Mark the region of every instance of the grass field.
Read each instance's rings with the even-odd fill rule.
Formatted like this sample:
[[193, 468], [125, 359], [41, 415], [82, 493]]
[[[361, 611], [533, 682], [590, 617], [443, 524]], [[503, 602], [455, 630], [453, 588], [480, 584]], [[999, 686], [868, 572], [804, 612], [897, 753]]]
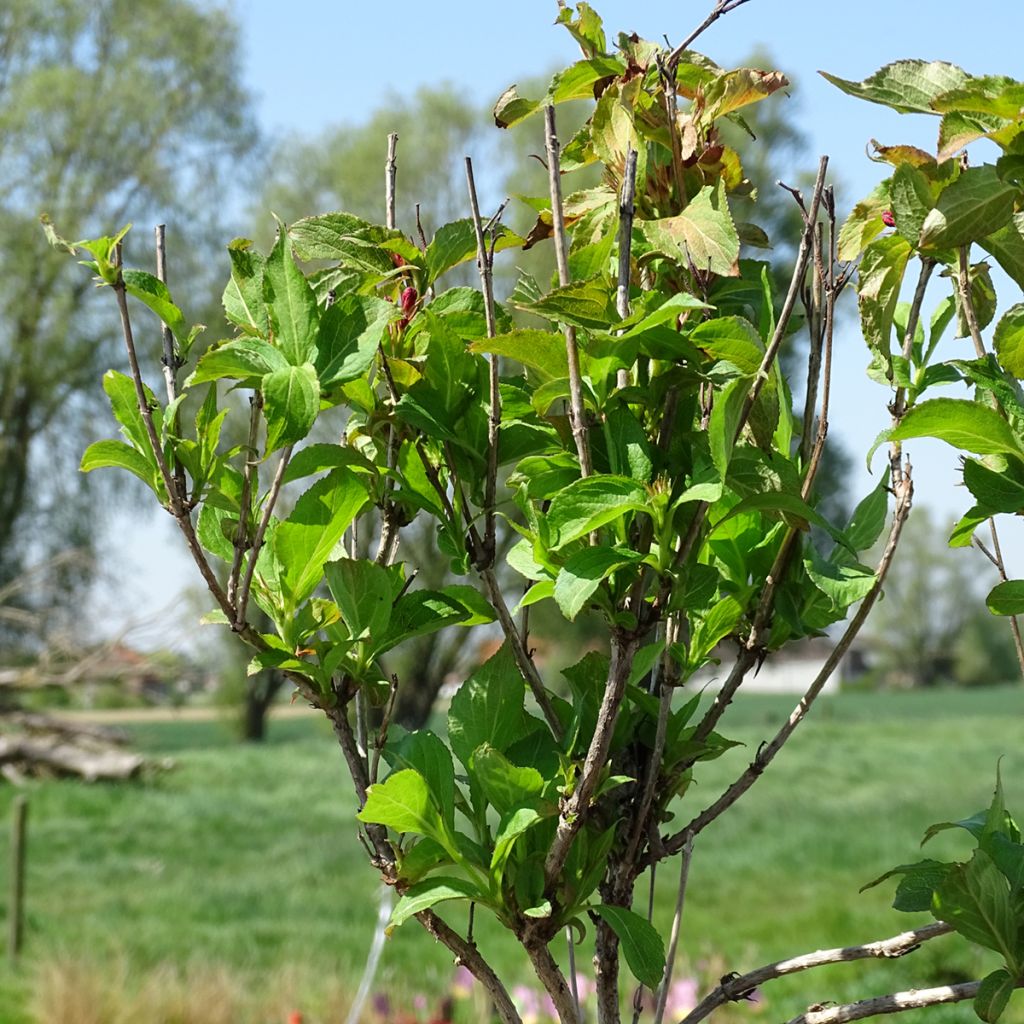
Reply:
[[[276, 722], [265, 748], [241, 747], [218, 722], [162, 723], [131, 727], [139, 745], [151, 754], [174, 757], [177, 767], [140, 785], [36, 784], [31, 789], [27, 946], [20, 968], [0, 967], [1, 1024], [152, 1024], [276, 1024], [297, 1007], [311, 1024], [341, 1021], [361, 971], [376, 912], [377, 888], [354, 831], [353, 806], [339, 754], [324, 722], [306, 719]], [[1000, 755], [1009, 804], [1024, 813], [1023, 693], [1008, 690], [825, 697], [785, 751], [735, 810], [704, 833], [695, 850], [682, 942], [681, 972], [710, 978], [811, 949], [886, 937], [924, 920], [890, 910], [886, 886], [860, 895], [857, 888], [893, 865], [917, 859], [920, 835], [932, 821], [961, 817], [987, 804]], [[991, 958], [945, 936], [899, 962], [843, 965], [773, 983], [761, 1004], [731, 1011], [732, 1019], [783, 1021], [809, 1004], [982, 976], [995, 966]], [[412, 922], [386, 944], [377, 984], [397, 1005], [411, 1008], [417, 992], [433, 998], [447, 989], [453, 972], [449, 956]], [[747, 744], [709, 766], [679, 812], [681, 822], [716, 795], [790, 710], [788, 698], [751, 697], [738, 704], [726, 733]], [[495, 928], [478, 921], [478, 941], [511, 980], [528, 981], [528, 969]], [[668, 865], [656, 878], [656, 920], [667, 928], [675, 892], [675, 865]], [[973, 1019], [968, 1006], [909, 1016], [936, 1022]], [[956, 833], [936, 839], [934, 856], [966, 849]], [[0, 788], [0, 811], [6, 823], [12, 790]], [[0, 859], [7, 871], [7, 828], [2, 829]], [[1024, 1020], [1012, 1005], [1006, 1020]]]

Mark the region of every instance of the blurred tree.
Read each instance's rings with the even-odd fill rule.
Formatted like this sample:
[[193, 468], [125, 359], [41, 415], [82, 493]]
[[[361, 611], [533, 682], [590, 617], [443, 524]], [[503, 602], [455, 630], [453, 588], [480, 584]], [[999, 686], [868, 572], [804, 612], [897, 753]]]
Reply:
[[[96, 383], [118, 335], [106, 307], [93, 308], [88, 280], [48, 247], [38, 220], [44, 210], [69, 238], [107, 233], [128, 220], [170, 224], [172, 285], [188, 277], [191, 295], [202, 280], [206, 242], [219, 235], [224, 183], [254, 149], [257, 136], [242, 85], [236, 26], [222, 7], [179, 0], [6, 0], [0, 7], [0, 260], [0, 583], [15, 576], [21, 563], [70, 546], [89, 547], [97, 508], [94, 476], [53, 471], [55, 463], [78, 463], [83, 445], [80, 428], [101, 411]], [[140, 231], [130, 244], [144, 246], [149, 233]], [[102, 488], [109, 477], [102, 473], [95, 478]], [[65, 583], [85, 582], [81, 573]]]
[[[946, 542], [948, 531], [938, 526], [928, 507], [916, 507], [906, 526], [901, 541], [901, 555], [889, 573], [879, 614], [873, 617], [865, 641], [883, 685], [920, 687], [952, 682], [979, 683], [1013, 678], [1017, 671], [1008, 622], [994, 620], [985, 607], [984, 594], [996, 581], [995, 574], [981, 553], [973, 549], [950, 549]], [[997, 636], [996, 626], [1009, 646], [1009, 671], [1002, 656], [992, 657], [999, 650], [976, 649], [974, 645]], [[993, 629], [984, 624], [992, 621]]]

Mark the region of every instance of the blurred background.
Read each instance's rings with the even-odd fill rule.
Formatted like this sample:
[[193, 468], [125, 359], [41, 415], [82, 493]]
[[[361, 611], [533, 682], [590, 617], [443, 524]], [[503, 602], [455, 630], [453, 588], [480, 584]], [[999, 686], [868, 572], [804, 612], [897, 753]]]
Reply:
[[[167, 224], [171, 290], [210, 343], [227, 335], [220, 304], [231, 237], [271, 241], [276, 221], [337, 209], [382, 221], [385, 136], [398, 132], [398, 226], [411, 236], [467, 214], [462, 157], [472, 155], [485, 206], [546, 191], [539, 120], [507, 133], [493, 127], [492, 102], [514, 80], [530, 96], [579, 53], [549, 2], [366, 5], [242, 0], [226, 5], [178, 0], [6, 0], [0, 8], [0, 798], [4, 822], [16, 793], [31, 797], [24, 949], [0, 969], [0, 1022], [223, 1021], [344, 1021], [362, 975], [378, 909], [372, 873], [355, 838], [353, 807], [328, 727], [299, 705], [274, 673], [249, 677], [233, 637], [195, 624], [208, 607], [170, 520], [121, 474], [76, 472], [85, 445], [115, 432], [99, 379], [123, 360], [111, 299], [46, 244], [38, 219], [45, 211], [66, 238], [93, 237], [134, 221], [127, 260], [152, 269], [152, 226]], [[1012, 802], [1020, 774], [1020, 681], [1009, 630], [983, 606], [994, 575], [979, 552], [945, 546], [950, 527], [967, 508], [952, 450], [927, 441], [913, 445], [918, 501], [880, 610], [821, 707], [744, 808], [710, 832], [694, 867], [677, 1009], [718, 976], [810, 948], [877, 939], [907, 927], [879, 889], [858, 897], [858, 886], [911, 854], [926, 824], [985, 805], [999, 755]], [[920, 5], [865, 0], [824, 20], [820, 3], [753, 0], [711, 28], [697, 46], [722, 65], [782, 69], [792, 87], [755, 108], [744, 164], [761, 192], [758, 217], [784, 258], [800, 228], [794, 205], [775, 181], [800, 186], [827, 152], [842, 216], [886, 175], [865, 153], [870, 139], [934, 149], [937, 122], [850, 100], [816, 75], [819, 67], [855, 80], [902, 56], [952, 60], [973, 73], [1018, 73], [1023, 14], [998, 0]], [[863, 375], [867, 360], [851, 302], [838, 337], [826, 506], [838, 519], [875, 485], [863, 456], [888, 419], [886, 391]], [[382, 1021], [480, 1020], [484, 1006], [444, 953], [410, 924], [388, 942], [362, 1017]], [[820, 993], [790, 981], [725, 1015], [790, 1016], [811, 1001], [981, 976], [972, 953], [946, 957], [938, 942], [898, 965], [844, 966], [816, 978]], [[446, 696], [489, 641], [466, 633], [433, 637], [399, 653], [393, 669], [414, 678], [398, 712], [410, 728], [444, 712]], [[824, 658], [827, 643], [769, 671], [738, 708], [735, 735], [747, 744], [711, 766], [700, 798], [710, 799], [788, 712], [808, 664]], [[710, 3], [607, 0], [596, 5], [609, 30], [676, 42], [704, 18]], [[549, 669], [575, 662], [595, 637], [587, 621], [545, 623], [541, 605], [532, 621]], [[510, 976], [529, 986], [527, 967], [485, 926], [479, 936]], [[1014, 521], [1001, 536], [1012, 575], [1024, 575], [1024, 535]], [[539, 279], [550, 273], [552, 257], [543, 244], [524, 256]], [[405, 551], [430, 569], [430, 539], [411, 533]], [[669, 921], [673, 884], [657, 879], [657, 921]], [[558, 111], [563, 139], [588, 113], [570, 105]], [[514, 256], [499, 257], [498, 291], [512, 289]], [[514, 200], [505, 219], [525, 231], [532, 211]], [[548, 1011], [526, 986], [516, 996], [538, 1020]], [[1004, 306], [1020, 298], [1013, 283], [993, 273]], [[158, 378], [159, 335], [151, 330], [147, 373]], [[9, 837], [2, 826], [0, 860], [8, 871]], [[930, 1019], [963, 1019], [955, 1007]]]

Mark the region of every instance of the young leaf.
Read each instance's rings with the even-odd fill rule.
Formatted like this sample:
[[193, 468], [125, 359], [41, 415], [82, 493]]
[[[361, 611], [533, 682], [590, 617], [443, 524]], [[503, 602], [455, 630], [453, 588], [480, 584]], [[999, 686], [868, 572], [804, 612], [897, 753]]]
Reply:
[[346, 468], [338, 468], [314, 484], [299, 498], [287, 519], [279, 524], [274, 536], [274, 550], [284, 568], [284, 581], [296, 606], [312, 594], [322, 577], [324, 564], [347, 528], [368, 499], [366, 488], [360, 478]]
[[319, 412], [320, 387], [315, 368], [309, 362], [272, 371], [263, 378], [264, 411], [267, 422], [267, 434], [266, 449], [268, 453], [301, 440], [309, 433]]
[[634, 975], [640, 982], [653, 990], [657, 988], [664, 972], [665, 952], [662, 937], [647, 920], [634, 912], [621, 907], [599, 904], [590, 909], [604, 920], [619, 938], [626, 961]]
[[85, 473], [100, 468], [113, 467], [127, 470], [135, 475], [150, 488], [157, 489], [156, 464], [147, 459], [138, 449], [121, 441], [113, 440], [101, 440], [91, 444], [83, 454], [79, 469]]
[[435, 876], [414, 884], [407, 889], [393, 909], [390, 921], [389, 928], [400, 927], [408, 918], [441, 902], [456, 899], [471, 899], [479, 902], [486, 899], [486, 895], [475, 885], [467, 880], [455, 877]]
[[451, 754], [444, 742], [432, 732], [420, 730], [406, 734], [390, 754], [390, 763], [396, 767], [415, 769], [424, 779], [449, 829], [454, 831], [455, 787], [454, 768]]
[[1018, 379], [1024, 378], [1024, 304], [1016, 304], [1007, 310], [996, 326], [994, 333], [994, 346], [1001, 366]]
[[269, 334], [269, 322], [264, 297], [263, 285], [266, 257], [252, 247], [252, 242], [247, 239], [236, 239], [228, 247], [232, 268], [231, 278], [223, 293], [222, 302], [227, 317], [247, 334], [257, 335], [266, 338]]
[[[445, 272], [466, 261], [477, 257], [477, 243], [474, 225], [471, 219], [467, 218], [444, 225], [438, 229], [426, 250], [425, 261], [427, 272], [427, 283], [431, 284]], [[523, 244], [524, 240], [502, 224], [495, 228], [494, 252]]]
[[493, 353], [516, 360], [529, 368], [537, 371], [546, 379], [559, 379], [568, 377], [568, 365], [565, 340], [561, 334], [533, 329], [520, 329], [488, 339], [482, 339], [471, 344], [470, 351], [477, 353]]
[[180, 346], [188, 346], [189, 330], [181, 311], [174, 303], [166, 285], [157, 278], [146, 272], [128, 269], [123, 271], [122, 276], [128, 293], [143, 303], [162, 320], [174, 335]]
[[266, 263], [264, 274], [264, 295], [275, 342], [290, 364], [297, 367], [314, 360], [319, 330], [319, 314], [314, 294], [304, 275], [295, 263], [286, 231], [281, 229], [277, 241]]
[[1017, 985], [1017, 980], [1003, 967], [992, 972], [983, 979], [974, 1000], [973, 1007], [978, 1017], [989, 1024], [996, 1024], [1006, 1007], [1011, 996]]
[[504, 866], [518, 838], [543, 819], [539, 812], [534, 807], [517, 807], [512, 809], [503, 817], [496, 835], [490, 867], [492, 873], [500, 881], [504, 870]]
[[630, 478], [620, 476], [602, 475], [579, 479], [553, 496], [548, 512], [547, 523], [552, 539], [551, 550], [556, 550], [619, 518], [630, 510], [642, 511], [649, 507], [646, 489]]
[[221, 379], [248, 380], [252, 378], [261, 378], [273, 372], [288, 370], [288, 362], [279, 350], [267, 342], [256, 338], [249, 338], [225, 342], [209, 349], [201, 356], [195, 369], [186, 382], [186, 387]]
[[512, 656], [506, 645], [471, 675], [462, 685], [452, 699], [448, 717], [448, 734], [451, 748], [462, 763], [468, 767], [474, 751], [485, 742], [503, 753], [512, 742], [524, 734], [526, 723], [524, 710], [525, 684]]
[[385, 782], [372, 785], [368, 790], [366, 803], [357, 816], [363, 822], [385, 825], [400, 833], [411, 832], [437, 839], [442, 832], [442, 825], [439, 813], [431, 798], [427, 783], [416, 770], [404, 769], [390, 775]]
[[325, 310], [321, 318], [316, 362], [317, 372], [325, 389], [360, 377], [371, 365], [389, 323], [401, 317], [401, 309], [394, 304], [372, 296], [350, 295], [342, 298]]
[[468, 767], [471, 777], [480, 784], [490, 805], [502, 815], [518, 806], [530, 803], [539, 797], [544, 787], [544, 779], [535, 768], [516, 766], [487, 742], [475, 749]]
[[892, 324], [906, 265], [912, 250], [909, 242], [898, 234], [876, 239], [865, 248], [859, 270], [858, 295], [862, 329], [866, 342], [882, 359], [887, 370], [891, 367], [891, 353], [890, 344]]
[[1024, 580], [1008, 580], [996, 585], [989, 593], [986, 599], [986, 603], [990, 611], [994, 614], [1004, 616], [1024, 615]]
[[353, 639], [358, 640], [369, 639], [375, 648], [384, 638], [391, 617], [394, 589], [391, 576], [387, 570], [373, 562], [361, 559], [342, 558], [325, 564], [322, 569], [327, 583]]
[[618, 568], [642, 560], [642, 555], [626, 549], [596, 546], [585, 548], [571, 556], [559, 572], [553, 587], [553, 597], [566, 618], [572, 621], [586, 605], [601, 583]]
[[689, 259], [702, 273], [707, 271], [724, 276], [737, 276], [740, 245], [738, 234], [728, 206], [724, 182], [720, 180], [716, 185], [706, 185], [690, 202], [684, 211], [675, 217], [641, 221], [641, 227], [653, 247], [684, 263]]

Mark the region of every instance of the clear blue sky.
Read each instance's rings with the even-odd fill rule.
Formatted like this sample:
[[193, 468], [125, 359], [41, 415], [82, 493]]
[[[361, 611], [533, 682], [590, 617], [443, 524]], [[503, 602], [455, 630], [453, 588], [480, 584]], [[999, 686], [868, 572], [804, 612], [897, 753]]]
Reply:
[[[433, 4], [396, 0], [385, 3], [352, 3], [345, 0], [294, 0], [286, 7], [275, 0], [234, 0], [233, 8], [242, 27], [246, 75], [265, 132], [272, 137], [293, 131], [312, 136], [331, 126], [362, 121], [379, 104], [381, 93], [414, 91], [421, 84], [449, 80], [479, 103], [490, 103], [510, 83], [531, 78], [579, 58], [579, 49], [565, 30], [552, 24], [558, 9], [554, 0], [522, 0], [512, 3], [448, 0]], [[846, 78], [861, 79], [889, 61], [910, 57], [951, 60], [974, 74], [1000, 73], [1023, 77], [1024, 5], [1017, 0], [930, 0], [863, 0], [843, 7], [807, 0], [752, 0], [712, 26], [695, 46], [722, 64], [737, 66], [754, 48], [765, 49], [793, 80], [792, 98], [767, 100], [790, 104], [795, 119], [810, 141], [810, 165], [827, 152], [843, 188], [838, 199], [844, 212], [884, 176], [883, 167], [868, 160], [864, 150], [870, 138], [934, 149], [938, 119], [903, 115], [844, 96], [815, 73], [821, 68]], [[863, 468], [863, 454], [887, 421], [885, 391], [865, 379], [866, 353], [852, 319], [839, 337], [832, 428], [854, 455], [857, 467], [853, 490], [863, 494], [874, 484]], [[705, 18], [713, 0], [594, 0], [610, 37], [621, 30], [676, 43]], [[954, 452], [935, 441], [912, 445], [919, 502], [932, 506], [950, 525], [969, 503], [966, 491], [958, 486]], [[1024, 575], [1024, 530], [1014, 521], [1003, 527], [1004, 544], [1015, 575]], [[165, 581], [191, 581], [191, 568], [169, 559], [162, 569]], [[996, 282], [1004, 306], [1021, 299], [1004, 277]], [[142, 544], [152, 559], [152, 532]]]

